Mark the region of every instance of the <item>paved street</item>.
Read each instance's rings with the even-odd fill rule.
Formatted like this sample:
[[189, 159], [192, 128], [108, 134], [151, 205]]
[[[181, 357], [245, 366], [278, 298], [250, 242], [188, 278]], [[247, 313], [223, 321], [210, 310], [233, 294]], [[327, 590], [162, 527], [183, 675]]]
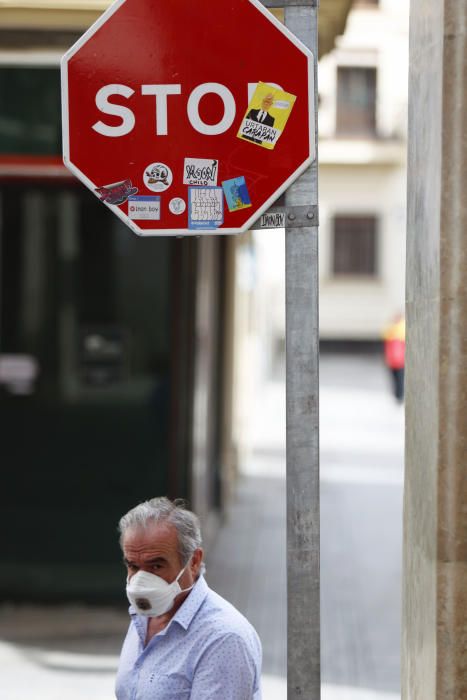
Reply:
[[[322, 540], [322, 658], [323, 700], [397, 700], [399, 684], [400, 581], [402, 493], [403, 408], [393, 402], [380, 360], [326, 355], [321, 360]], [[264, 646], [264, 700], [286, 700], [285, 471], [285, 450], [284, 386], [277, 383], [268, 385], [259, 395], [253, 432], [256, 441], [227, 519], [207, 560], [209, 584], [236, 604], [256, 625]], [[121, 611], [68, 606], [56, 609], [3, 607], [0, 611], [0, 663], [2, 700], [111, 700], [117, 656], [127, 619], [123, 603]]]
[[[400, 651], [402, 502], [404, 425], [403, 406], [396, 404], [389, 392], [389, 382], [379, 357], [345, 357], [337, 355], [324, 355], [321, 359], [320, 437], [321, 459], [321, 493], [322, 665], [323, 697], [347, 700], [370, 698], [374, 700], [399, 697]], [[256, 436], [256, 445], [248, 471], [250, 478], [267, 478], [271, 491], [276, 491], [284, 473], [285, 404], [282, 384], [272, 384], [259, 394], [252, 433]], [[266, 642], [265, 668], [267, 672], [284, 674], [285, 660], [281, 666], [270, 665], [269, 640], [277, 638], [274, 620], [269, 619], [269, 628], [263, 628], [263, 638]], [[276, 571], [280, 582], [285, 578], [285, 570]], [[276, 537], [282, 546], [282, 533], [278, 531]], [[286, 651], [284, 644], [281, 658], [285, 659]], [[277, 499], [276, 504], [283, 504], [283, 499]]]

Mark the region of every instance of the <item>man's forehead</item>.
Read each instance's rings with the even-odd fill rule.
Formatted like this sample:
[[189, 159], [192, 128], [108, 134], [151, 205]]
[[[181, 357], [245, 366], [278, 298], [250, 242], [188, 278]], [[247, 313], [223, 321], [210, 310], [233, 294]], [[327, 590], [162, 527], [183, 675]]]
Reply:
[[123, 539], [123, 548], [144, 547], [161, 547], [169, 549], [178, 550], [178, 537], [176, 528], [171, 523], [163, 522], [158, 523], [149, 521], [145, 526], [135, 526], [128, 529]]

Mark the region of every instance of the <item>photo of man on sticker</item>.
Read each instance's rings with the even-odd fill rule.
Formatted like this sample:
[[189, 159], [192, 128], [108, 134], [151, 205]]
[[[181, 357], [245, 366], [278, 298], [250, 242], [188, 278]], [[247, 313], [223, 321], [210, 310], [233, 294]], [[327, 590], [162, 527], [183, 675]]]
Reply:
[[247, 114], [246, 118], [273, 127], [275, 121], [273, 116], [269, 114], [269, 110], [272, 106], [274, 101], [274, 96], [270, 91], [262, 100], [260, 109], [251, 109]]
[[267, 83], [259, 82], [250, 100], [236, 137], [256, 144], [267, 149], [274, 149], [285, 127], [297, 97], [275, 86]]

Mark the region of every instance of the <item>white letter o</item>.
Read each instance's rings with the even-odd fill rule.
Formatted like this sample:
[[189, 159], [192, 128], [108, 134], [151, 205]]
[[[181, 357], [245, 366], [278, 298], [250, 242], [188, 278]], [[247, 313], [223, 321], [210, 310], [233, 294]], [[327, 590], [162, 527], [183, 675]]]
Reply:
[[[190, 95], [187, 106], [187, 111], [190, 122], [195, 130], [204, 135], [218, 135], [228, 130], [234, 121], [236, 113], [236, 107], [234, 98], [231, 92], [224, 85], [217, 83], [204, 83], [195, 88]], [[201, 120], [199, 113], [199, 103], [202, 97], [209, 93], [213, 93], [220, 96], [224, 104], [224, 115], [220, 122], [213, 125], [207, 124]]]

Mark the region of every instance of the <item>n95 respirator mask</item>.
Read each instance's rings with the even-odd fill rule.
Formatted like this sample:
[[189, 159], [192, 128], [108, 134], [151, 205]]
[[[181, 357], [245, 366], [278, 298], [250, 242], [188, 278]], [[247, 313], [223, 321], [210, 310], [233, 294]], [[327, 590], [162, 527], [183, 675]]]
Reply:
[[157, 617], [167, 612], [173, 607], [175, 599], [179, 594], [191, 590], [193, 586], [182, 590], [178, 582], [186, 568], [186, 565], [180, 572], [172, 583], [168, 583], [162, 578], [154, 574], [144, 571], [139, 571], [127, 580], [126, 591], [127, 596], [130, 603], [136, 610], [138, 614], [150, 617]]

